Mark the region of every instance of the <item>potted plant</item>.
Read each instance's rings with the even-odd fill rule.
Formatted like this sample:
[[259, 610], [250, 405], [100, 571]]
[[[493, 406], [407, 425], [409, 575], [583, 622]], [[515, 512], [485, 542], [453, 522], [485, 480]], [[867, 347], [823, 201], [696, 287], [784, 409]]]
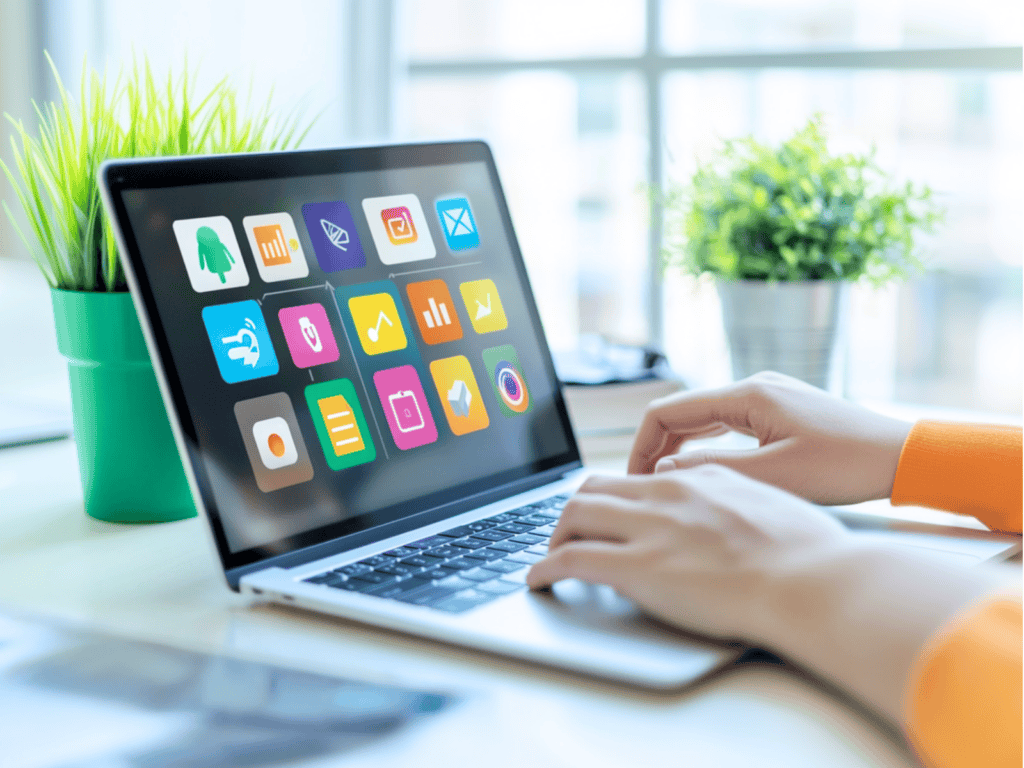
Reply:
[[196, 514], [116, 248], [110, 223], [103, 214], [97, 184], [98, 165], [107, 158], [232, 152], [287, 148], [301, 141], [297, 114], [276, 120], [268, 102], [248, 115], [242, 113], [236, 92], [225, 78], [207, 92], [197, 93], [196, 78], [186, 67], [180, 76], [157, 80], [147, 62], [121, 75], [112, 87], [96, 72], [83, 67], [77, 103], [63, 85], [51, 60], [50, 64], [59, 89], [59, 102], [36, 106], [38, 136], [8, 115], [12, 125], [13, 167], [0, 163], [15, 190], [29, 227], [22, 229], [5, 200], [7, 215], [36, 260], [50, 286], [59, 348], [69, 363], [74, 429], [87, 514], [99, 519], [120, 522], [154, 522], [176, 520]]
[[874, 150], [866, 154], [833, 154], [828, 151], [821, 115], [817, 115], [780, 146], [769, 147], [750, 137], [725, 142], [708, 163], [699, 165], [688, 186], [671, 188], [664, 198], [666, 228], [665, 260], [694, 275], [713, 275], [718, 291], [736, 379], [764, 370], [776, 370], [828, 389], [839, 347], [837, 339], [848, 283], [864, 279], [877, 286], [920, 270], [922, 265], [915, 248], [915, 236], [922, 231], [931, 231], [942, 216], [927, 186], [895, 185], [874, 159]]

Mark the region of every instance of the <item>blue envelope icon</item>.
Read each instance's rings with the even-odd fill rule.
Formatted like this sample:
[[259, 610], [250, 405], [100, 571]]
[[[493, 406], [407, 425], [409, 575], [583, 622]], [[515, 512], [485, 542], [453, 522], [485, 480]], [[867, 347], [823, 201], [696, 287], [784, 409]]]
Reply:
[[437, 201], [435, 205], [448, 247], [453, 251], [463, 250], [478, 247], [480, 243], [479, 235], [469, 202], [466, 197], [457, 197]]

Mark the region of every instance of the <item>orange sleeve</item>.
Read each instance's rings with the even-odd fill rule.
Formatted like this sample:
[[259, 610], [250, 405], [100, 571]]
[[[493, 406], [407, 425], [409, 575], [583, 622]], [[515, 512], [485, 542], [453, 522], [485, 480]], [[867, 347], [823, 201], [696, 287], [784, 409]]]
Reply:
[[898, 465], [891, 497], [893, 505], [918, 505], [975, 516], [992, 529], [1020, 532], [1022, 527], [1022, 429], [1014, 426], [958, 424], [933, 421], [921, 421], [914, 425], [904, 445]]
[[908, 693], [906, 717], [908, 735], [924, 764], [934, 768], [1019, 768], [1022, 764], [1022, 608], [1020, 599], [1001, 597], [978, 604], [959, 614], [932, 638], [918, 662]]

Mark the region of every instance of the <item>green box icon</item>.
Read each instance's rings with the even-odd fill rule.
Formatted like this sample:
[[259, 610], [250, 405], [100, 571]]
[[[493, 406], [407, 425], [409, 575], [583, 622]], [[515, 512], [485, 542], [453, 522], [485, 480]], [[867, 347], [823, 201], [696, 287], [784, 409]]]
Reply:
[[527, 383], [515, 350], [511, 345], [502, 345], [482, 351], [482, 357], [487, 374], [503, 415], [507, 417], [515, 417], [528, 411], [532, 405]]
[[354, 387], [350, 379], [339, 379], [331, 381], [313, 384], [305, 387], [305, 396], [327, 464], [333, 470], [340, 470], [373, 461], [376, 457], [376, 450]]

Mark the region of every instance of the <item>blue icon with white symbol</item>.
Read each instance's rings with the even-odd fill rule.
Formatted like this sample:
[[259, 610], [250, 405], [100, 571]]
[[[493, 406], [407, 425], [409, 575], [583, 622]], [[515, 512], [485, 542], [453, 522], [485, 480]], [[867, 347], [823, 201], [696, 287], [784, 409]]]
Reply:
[[435, 205], [448, 246], [453, 251], [465, 250], [478, 247], [480, 243], [479, 235], [469, 202], [466, 197], [456, 197], [437, 201]]
[[225, 382], [231, 384], [278, 374], [279, 364], [259, 304], [255, 301], [249, 300], [228, 304], [208, 306], [202, 310], [202, 316], [220, 373]]

